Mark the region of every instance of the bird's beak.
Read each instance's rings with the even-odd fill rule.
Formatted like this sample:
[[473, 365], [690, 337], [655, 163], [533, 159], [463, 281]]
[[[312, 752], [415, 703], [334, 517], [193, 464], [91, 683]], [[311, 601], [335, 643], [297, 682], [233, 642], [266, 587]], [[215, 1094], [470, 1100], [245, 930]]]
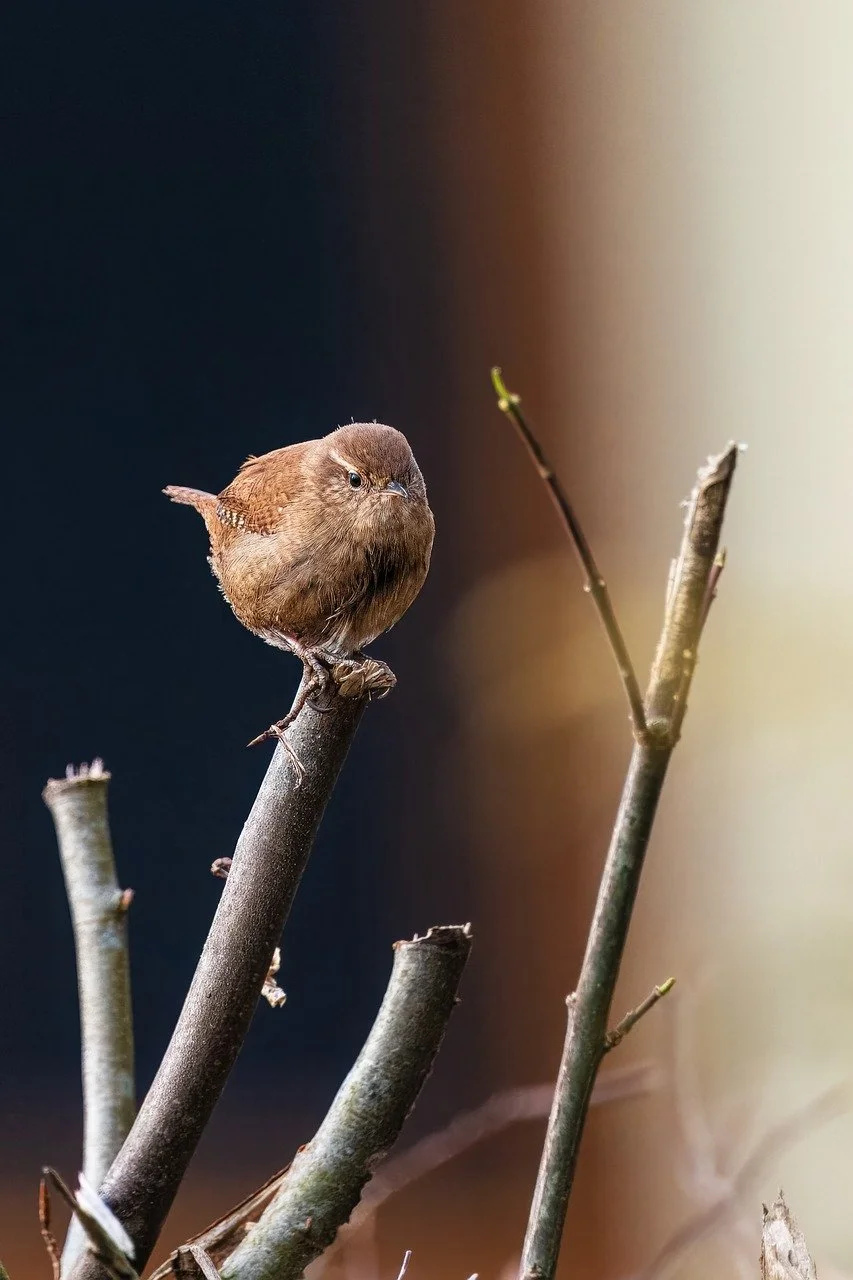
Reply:
[[385, 491], [397, 494], [404, 498], [408, 498], [408, 492], [405, 486], [401, 483], [395, 480], [389, 480], [385, 486]]

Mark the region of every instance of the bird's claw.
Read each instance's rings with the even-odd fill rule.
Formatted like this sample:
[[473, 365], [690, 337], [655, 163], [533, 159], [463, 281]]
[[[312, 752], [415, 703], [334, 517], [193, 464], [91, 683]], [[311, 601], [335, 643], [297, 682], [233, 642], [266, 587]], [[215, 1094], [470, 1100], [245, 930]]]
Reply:
[[341, 696], [348, 698], [355, 698], [366, 696], [373, 700], [386, 697], [397, 683], [394, 673], [384, 661], [371, 658], [356, 658], [339, 660], [331, 667], [331, 674]]

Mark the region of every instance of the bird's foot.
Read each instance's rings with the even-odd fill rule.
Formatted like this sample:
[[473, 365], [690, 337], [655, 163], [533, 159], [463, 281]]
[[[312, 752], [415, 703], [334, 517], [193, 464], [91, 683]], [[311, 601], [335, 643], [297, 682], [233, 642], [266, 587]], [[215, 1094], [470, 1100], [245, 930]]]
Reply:
[[396, 685], [396, 677], [388, 664], [381, 660], [369, 657], [359, 652], [347, 658], [330, 657], [331, 675], [341, 696], [351, 698], [366, 696], [373, 700], [386, 697]]
[[290, 711], [283, 719], [271, 725], [247, 744], [253, 746], [275, 737], [281, 743], [294, 765], [297, 775], [297, 785], [301, 784], [306, 771], [287, 738], [287, 731], [308, 702], [315, 711], [326, 711], [330, 708], [334, 685], [340, 696], [348, 698], [367, 697], [372, 700], [385, 697], [396, 686], [396, 678], [390, 667], [382, 660], [371, 658], [360, 652], [344, 657], [340, 655], [294, 646], [293, 650], [302, 660], [305, 668], [303, 679]]
[[287, 738], [287, 731], [293, 723], [308, 699], [308, 694], [303, 698], [300, 691], [292, 709], [282, 720], [274, 723], [248, 743], [249, 748], [274, 738], [279, 741], [293, 764], [296, 774], [297, 786], [300, 786], [305, 775], [305, 768], [296, 752]]
[[297, 718], [305, 705], [318, 693], [322, 695], [329, 687], [332, 677], [327, 667], [321, 662], [313, 651], [298, 646], [294, 643], [293, 650], [303, 662], [304, 669], [303, 678], [289, 712], [284, 718], [274, 723], [246, 745], [253, 746], [275, 737], [279, 741], [293, 763], [297, 777], [297, 786], [301, 784], [305, 774], [304, 766], [287, 738], [287, 731]]

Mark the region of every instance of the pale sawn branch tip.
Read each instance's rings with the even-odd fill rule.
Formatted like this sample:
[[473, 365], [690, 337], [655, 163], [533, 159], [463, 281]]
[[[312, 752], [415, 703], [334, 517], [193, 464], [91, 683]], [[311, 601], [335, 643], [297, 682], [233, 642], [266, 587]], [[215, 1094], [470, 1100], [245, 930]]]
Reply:
[[546, 456], [539, 440], [521, 409], [521, 397], [507, 389], [499, 366], [491, 369], [492, 382], [497, 398], [498, 407], [511, 422], [527, 450], [563, 522], [584, 574], [584, 589], [591, 597], [598, 613], [614, 657], [627, 701], [635, 740], [642, 741], [647, 735], [646, 713], [640, 687], [630, 655], [610, 598], [607, 587], [567, 492]]
[[[107, 796], [110, 775], [97, 757], [91, 764], [67, 767], [65, 778], [48, 780], [42, 795], [55, 824], [60, 857], [72, 921], [76, 953], [80, 1014], [84, 1113], [83, 1173], [94, 1186], [100, 1184], [131, 1128], [135, 1112], [134, 1047], [127, 928], [127, 914], [133, 891], [119, 888], [109, 827]], [[66, 1272], [85, 1245], [79, 1222], [73, 1218], [64, 1247], [62, 1265]]]

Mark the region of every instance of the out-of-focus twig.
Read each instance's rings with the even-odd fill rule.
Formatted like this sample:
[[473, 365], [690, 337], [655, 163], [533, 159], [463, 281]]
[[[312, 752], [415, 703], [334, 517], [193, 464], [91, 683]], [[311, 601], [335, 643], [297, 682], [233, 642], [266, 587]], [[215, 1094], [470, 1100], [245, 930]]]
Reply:
[[[306, 705], [290, 731], [290, 742], [306, 770], [300, 782], [284, 749], [278, 745], [240, 837], [219, 904], [173, 1036], [135, 1122], [101, 1188], [101, 1196], [133, 1237], [139, 1267], [145, 1266], [185, 1172], [242, 1045], [257, 1004], [272, 956], [306, 865], [325, 808], [368, 700], [336, 695], [322, 712]], [[98, 1267], [83, 1254], [65, 1280], [100, 1280]]]
[[565, 488], [547, 459], [540, 443], [521, 408], [521, 397], [506, 388], [500, 368], [494, 367], [491, 372], [493, 386], [498, 399], [498, 407], [512, 423], [525, 446], [565, 526], [584, 573], [586, 590], [594, 602], [614, 656], [627, 700], [634, 733], [638, 741], [646, 735], [646, 718], [642, 695], [630, 655], [609, 596], [607, 587]]
[[[387, 1163], [372, 1181], [346, 1229], [347, 1237], [372, 1215], [393, 1195], [482, 1142], [488, 1140], [512, 1125], [546, 1118], [553, 1098], [554, 1084], [547, 1083], [502, 1090], [477, 1107], [458, 1115], [443, 1129], [420, 1140]], [[591, 1105], [600, 1105], [643, 1095], [656, 1087], [660, 1074], [652, 1064], [642, 1063], [606, 1073], [597, 1081]]]
[[[389, 1197], [479, 1143], [517, 1122], [547, 1118], [554, 1085], [521, 1086], [498, 1093], [481, 1106], [454, 1118], [446, 1128], [415, 1143], [412, 1147], [385, 1162], [365, 1190], [359, 1205], [324, 1255], [324, 1263], [358, 1237], [366, 1236], [374, 1216]], [[210, 1257], [221, 1262], [235, 1250], [250, 1223], [256, 1222], [283, 1184], [289, 1170], [288, 1166], [186, 1245], [180, 1246], [149, 1280], [169, 1280], [182, 1274], [182, 1255], [193, 1245], [202, 1246]], [[646, 1062], [606, 1071], [596, 1082], [592, 1105], [615, 1102], [647, 1094], [660, 1086], [662, 1073], [654, 1063]], [[373, 1265], [359, 1272], [359, 1280], [368, 1280], [376, 1273]]]
[[[61, 861], [72, 918], [76, 950], [81, 1028], [84, 1117], [83, 1173], [93, 1185], [99, 1185], [132, 1126], [135, 1110], [132, 1014], [127, 936], [127, 911], [132, 895], [118, 885], [108, 822], [107, 793], [110, 776], [97, 758], [91, 765], [69, 766], [65, 779], [50, 779], [42, 794], [55, 823]], [[78, 1219], [72, 1219], [62, 1259], [63, 1269], [67, 1271], [86, 1244]]]
[[331, 1243], [342, 1223], [347, 1221], [377, 1163], [396, 1140], [430, 1070], [457, 998], [457, 990], [472, 942], [468, 925], [432, 928], [425, 936], [396, 944], [393, 969], [386, 994], [367, 1041], [313, 1140], [298, 1152], [275, 1197], [232, 1255], [219, 1266], [224, 1280], [297, 1280], [307, 1265]]
[[[379, 1273], [371, 1231], [378, 1212], [389, 1199], [420, 1179], [517, 1123], [543, 1120], [548, 1116], [554, 1091], [553, 1082], [501, 1090], [479, 1106], [454, 1117], [446, 1127], [419, 1140], [406, 1150], [387, 1161], [367, 1187], [360, 1203], [324, 1257], [324, 1262], [342, 1249], [358, 1253], [358, 1264], [351, 1266], [347, 1257], [347, 1271], [361, 1280], [370, 1280]], [[608, 1104], [648, 1094], [659, 1085], [661, 1073], [653, 1063], [639, 1063], [608, 1071], [599, 1077], [594, 1088], [592, 1105]]]
[[608, 1018], [654, 818], [671, 756], [678, 741], [689, 693], [726, 506], [737, 459], [737, 447], [732, 444], [700, 470], [687, 507], [684, 533], [666, 604], [664, 621], [645, 702], [647, 732], [636, 740], [613, 832], [577, 988], [568, 1001], [568, 1026], [560, 1068], [522, 1254], [521, 1273], [523, 1280], [552, 1280], [555, 1273], [567, 1207], [592, 1088], [605, 1049]]
[[828, 1090], [769, 1130], [735, 1172], [730, 1175], [718, 1174], [719, 1189], [714, 1197], [704, 1203], [664, 1244], [648, 1265], [631, 1280], [663, 1280], [698, 1242], [719, 1228], [740, 1206], [747, 1194], [754, 1194], [758, 1180], [772, 1158], [822, 1125], [850, 1110], [853, 1105], [853, 1093], [849, 1085], [841, 1085]]

